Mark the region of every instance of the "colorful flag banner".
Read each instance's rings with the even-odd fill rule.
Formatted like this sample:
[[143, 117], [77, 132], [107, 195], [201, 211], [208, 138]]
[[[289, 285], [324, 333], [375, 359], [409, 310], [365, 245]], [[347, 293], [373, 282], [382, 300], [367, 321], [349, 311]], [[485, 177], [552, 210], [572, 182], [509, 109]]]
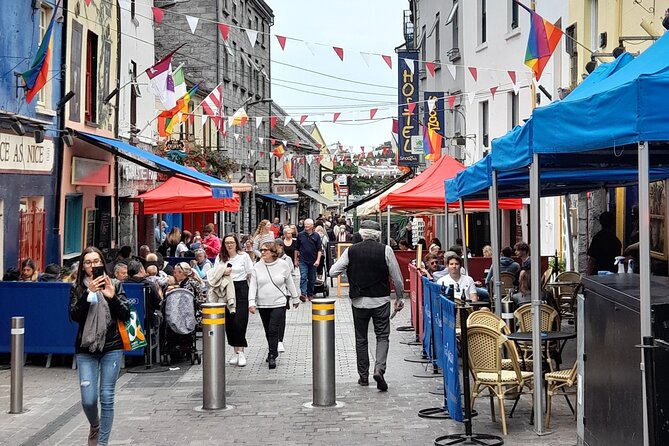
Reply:
[[149, 78], [149, 85], [151, 90], [160, 100], [164, 107], [168, 110], [174, 108], [178, 97], [175, 92], [175, 85], [172, 71], [171, 60], [176, 51], [180, 49], [182, 45], [168, 54], [154, 65], [146, 70], [146, 73]]
[[534, 11], [521, 3], [516, 1], [517, 4], [530, 13], [531, 24], [525, 58], [525, 63], [533, 72], [536, 79], [539, 80], [544, 69], [561, 39], [563, 34], [562, 30], [542, 17]]
[[54, 9], [49, 25], [46, 30], [35, 56], [28, 70], [20, 74], [25, 81], [26, 95], [26, 99], [29, 104], [32, 100], [48, 81], [49, 65], [50, 67], [53, 39], [53, 30], [55, 21], [56, 13], [60, 4], [60, 0]]

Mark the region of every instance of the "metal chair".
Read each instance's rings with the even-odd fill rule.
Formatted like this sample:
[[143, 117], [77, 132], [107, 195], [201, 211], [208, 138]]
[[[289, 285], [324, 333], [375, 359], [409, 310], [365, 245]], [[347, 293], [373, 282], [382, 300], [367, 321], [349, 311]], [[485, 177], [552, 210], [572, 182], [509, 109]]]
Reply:
[[545, 417], [545, 424], [546, 428], [549, 428], [551, 413], [551, 406], [552, 396], [556, 394], [558, 390], [562, 390], [560, 393], [564, 395], [568, 405], [575, 417], [575, 411], [565, 391], [565, 388], [572, 387], [577, 381], [577, 362], [574, 362], [574, 366], [570, 369], [544, 373], [545, 380], [547, 383], [547, 411]]
[[[511, 392], [515, 394], [524, 393], [532, 393], [532, 381], [533, 373], [520, 370], [517, 353], [513, 342], [509, 342], [507, 338], [494, 329], [483, 326], [468, 327], [468, 356], [474, 380], [471, 403], [473, 408], [476, 399], [482, 388], [488, 388], [492, 396], [495, 396], [498, 400], [502, 423], [502, 433], [507, 436], [506, 417], [504, 403], [506, 394]], [[502, 356], [501, 349], [504, 345], [512, 352], [511, 357], [513, 370], [502, 370]], [[494, 406], [491, 398], [491, 412], [492, 420], [495, 421]], [[529, 392], [522, 392], [526, 386]]]

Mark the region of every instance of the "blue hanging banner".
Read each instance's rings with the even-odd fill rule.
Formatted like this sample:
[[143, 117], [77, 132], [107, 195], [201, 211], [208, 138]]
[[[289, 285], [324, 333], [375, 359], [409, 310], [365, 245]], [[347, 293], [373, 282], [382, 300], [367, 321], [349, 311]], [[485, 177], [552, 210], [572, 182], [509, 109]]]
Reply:
[[432, 314], [431, 303], [432, 303], [430, 286], [431, 282], [425, 277], [422, 277], [423, 285], [423, 327], [424, 325], [422, 344], [425, 352], [430, 360], [432, 360], [432, 352], [430, 347], [432, 340]]
[[432, 329], [434, 338], [433, 340], [434, 344], [435, 360], [438, 367], [443, 369], [445, 365], [442, 343], [443, 336], [442, 335], [442, 312], [440, 300], [441, 285], [437, 284], [433, 282], [429, 282], [425, 288], [429, 288], [431, 297]]
[[[412, 137], [420, 135], [418, 122], [419, 112], [417, 105], [419, 99], [418, 66], [417, 59], [419, 54], [415, 51], [400, 51], [398, 55], [398, 147], [397, 165], [401, 166], [418, 166], [419, 162], [419, 155], [413, 153]], [[413, 110], [408, 104], [412, 104]]]
[[460, 422], [464, 421], [461, 395], [460, 390], [460, 376], [458, 364], [458, 356], [456, 332], [456, 313], [457, 309], [454, 303], [441, 294], [440, 299], [441, 303], [440, 307], [442, 318], [442, 343], [444, 362], [443, 373], [444, 387], [446, 394], [447, 405], [448, 411], [452, 419]]

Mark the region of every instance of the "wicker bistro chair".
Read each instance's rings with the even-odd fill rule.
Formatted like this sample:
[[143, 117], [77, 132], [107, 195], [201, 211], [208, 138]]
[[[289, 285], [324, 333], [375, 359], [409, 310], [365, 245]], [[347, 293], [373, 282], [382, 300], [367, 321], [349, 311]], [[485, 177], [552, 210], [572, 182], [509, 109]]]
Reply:
[[[552, 306], [545, 304], [541, 304], [540, 309], [541, 331], [552, 331], [559, 327], [559, 316], [556, 310]], [[518, 325], [518, 332], [532, 332], [532, 304], [525, 304], [515, 310], [514, 315]], [[532, 344], [527, 342], [522, 342], [518, 344], [523, 356], [526, 361], [532, 357]], [[549, 344], [546, 349], [548, 353], [546, 360], [553, 371], [553, 365], [550, 356], [550, 352], [556, 350], [557, 346]]]
[[[467, 320], [467, 326], [484, 326], [492, 329], [503, 335], [509, 334], [509, 330], [505, 322], [493, 312], [480, 310], [470, 314]], [[513, 359], [509, 357], [512, 353], [507, 351], [507, 358], [502, 358], [502, 370], [513, 370]], [[533, 363], [531, 359], [530, 360], [526, 360], [521, 363], [521, 370], [532, 371]]]
[[571, 284], [560, 285], [554, 288], [554, 295], [557, 306], [561, 315], [569, 315], [573, 314], [574, 296], [576, 291], [579, 287], [582, 277], [580, 273], [572, 271], [568, 271], [558, 274], [555, 282], [567, 282]]
[[576, 413], [568, 398], [565, 388], [573, 386], [577, 381], [577, 362], [575, 362], [571, 369], [549, 372], [544, 374], [545, 380], [547, 383], [547, 411], [545, 417], [545, 424], [546, 428], [549, 428], [551, 413], [551, 406], [552, 396], [558, 393], [559, 389], [564, 396], [575, 418]]
[[[523, 392], [523, 388], [527, 387], [528, 391], [523, 393], [532, 393], [532, 381], [533, 373], [520, 370], [517, 353], [513, 342], [509, 342], [506, 337], [494, 329], [483, 326], [468, 327], [468, 355], [474, 380], [471, 403], [473, 409], [476, 398], [480, 395], [482, 388], [487, 388], [498, 400], [503, 434], [507, 436], [506, 417], [504, 402], [506, 393], [518, 395]], [[513, 370], [502, 370], [502, 346], [507, 346], [511, 352], [512, 366]], [[494, 407], [491, 399], [491, 410], [492, 420], [495, 422]]]

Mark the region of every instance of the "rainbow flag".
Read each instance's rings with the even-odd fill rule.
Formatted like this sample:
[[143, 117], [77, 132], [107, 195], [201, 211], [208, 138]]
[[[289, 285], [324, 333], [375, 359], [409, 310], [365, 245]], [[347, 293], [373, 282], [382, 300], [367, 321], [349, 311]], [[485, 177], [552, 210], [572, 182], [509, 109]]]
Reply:
[[189, 105], [191, 99], [199, 89], [199, 84], [196, 85], [178, 100], [176, 106], [169, 110], [161, 112], [158, 117], [158, 130], [161, 137], [165, 137], [172, 134], [174, 126], [183, 122], [185, 122], [188, 117]]
[[284, 155], [285, 151], [285, 149], [283, 145], [281, 144], [275, 148], [272, 152], [276, 157], [280, 160], [283, 155]]
[[423, 144], [423, 148], [426, 160], [437, 161], [441, 156], [441, 146], [443, 137], [438, 133], [434, 130], [428, 127], [429, 126], [424, 126]]
[[539, 80], [544, 69], [561, 39], [563, 34], [562, 30], [542, 17], [534, 11], [517, 1], [516, 3], [531, 14], [531, 24], [524, 64], [531, 68], [534, 73], [536, 79]]
[[25, 82], [26, 92], [26, 99], [29, 104], [37, 94], [44, 86], [48, 80], [48, 76], [52, 50], [53, 36], [53, 31], [56, 14], [60, 1], [59, 1], [54, 9], [51, 20], [29, 69], [21, 74]]

